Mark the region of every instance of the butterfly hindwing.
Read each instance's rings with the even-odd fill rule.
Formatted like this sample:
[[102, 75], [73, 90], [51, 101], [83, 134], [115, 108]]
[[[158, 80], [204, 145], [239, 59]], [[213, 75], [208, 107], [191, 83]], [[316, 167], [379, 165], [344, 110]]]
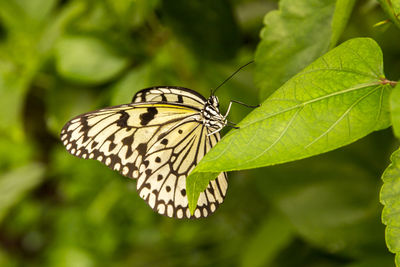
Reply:
[[[137, 183], [137, 187], [140, 197], [146, 200], [151, 208], [159, 213], [169, 217], [184, 218], [188, 218], [192, 217], [188, 208], [188, 202], [186, 192], [186, 179], [188, 175], [201, 159], [219, 140], [219, 133], [207, 137], [208, 130], [205, 126], [196, 122], [188, 122], [175, 128], [154, 144], [149, 150], [143, 160], [141, 169], [143, 169]], [[205, 217], [214, 212], [224, 198], [227, 190], [227, 178], [226, 173], [221, 173], [218, 178], [210, 182], [206, 190], [200, 194], [197, 207], [194, 213], [195, 218]]]

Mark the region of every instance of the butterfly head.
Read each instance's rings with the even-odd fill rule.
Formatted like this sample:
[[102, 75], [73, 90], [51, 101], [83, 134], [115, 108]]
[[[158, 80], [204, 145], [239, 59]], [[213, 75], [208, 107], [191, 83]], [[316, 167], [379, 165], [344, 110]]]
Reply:
[[207, 103], [207, 104], [216, 108], [219, 113], [219, 100], [217, 96], [213, 95], [212, 95], [208, 98]]

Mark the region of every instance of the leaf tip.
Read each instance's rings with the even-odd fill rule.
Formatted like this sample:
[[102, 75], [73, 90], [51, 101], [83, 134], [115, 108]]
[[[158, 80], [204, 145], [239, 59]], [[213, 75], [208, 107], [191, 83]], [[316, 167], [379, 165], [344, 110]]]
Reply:
[[218, 175], [218, 173], [202, 172], [194, 171], [189, 174], [189, 175], [186, 180], [186, 189], [188, 200], [189, 212], [190, 210], [191, 215], [193, 215], [197, 207], [197, 203], [201, 192], [203, 192], [207, 187], [210, 181]]

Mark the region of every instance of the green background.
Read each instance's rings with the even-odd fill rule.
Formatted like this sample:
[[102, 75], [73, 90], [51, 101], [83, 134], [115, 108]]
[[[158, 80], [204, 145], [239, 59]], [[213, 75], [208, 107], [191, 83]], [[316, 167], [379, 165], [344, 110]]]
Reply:
[[[254, 66], [249, 66], [218, 90], [223, 112], [231, 98], [254, 105], [261, 102], [296, 72], [284, 69], [290, 64], [303, 68], [328, 48], [331, 38], [318, 28], [311, 34], [301, 37], [308, 41], [291, 43], [292, 31], [302, 33], [316, 25], [329, 25], [335, 1], [298, 1], [282, 0], [280, 5], [296, 15], [287, 16], [276, 11], [264, 19], [265, 15], [278, 8], [278, 1], [216, 0], [85, 0], [0, 0], [0, 266], [394, 266], [393, 256], [386, 248], [379, 199], [382, 172], [388, 166], [390, 154], [399, 146], [390, 129], [374, 133], [344, 148], [311, 158], [272, 167], [229, 173], [229, 189], [224, 203], [215, 214], [205, 219], [180, 221], [155, 214], [136, 193], [135, 182], [119, 175], [100, 163], [76, 158], [67, 153], [58, 139], [59, 132], [66, 121], [78, 114], [111, 105], [129, 103], [134, 93], [143, 88], [158, 85], [174, 85], [192, 88], [206, 96], [237, 68], [253, 59], [255, 51], [270, 47], [260, 44], [260, 33], [264, 40], [279, 41], [294, 50], [281, 55], [286, 61], [276, 60], [270, 64], [272, 70], [282, 71], [280, 76], [267, 77]], [[339, 42], [356, 37], [373, 37], [382, 48], [386, 78], [400, 80], [400, 30], [389, 23], [376, 28], [372, 25], [387, 18], [384, 12], [376, 1], [357, 1]], [[240, 106], [234, 106], [230, 116], [230, 121], [239, 122], [250, 110]], [[312, 51], [302, 53], [295, 58], [289, 56], [314, 44]], [[299, 20], [296, 14], [307, 14], [308, 19]], [[261, 32], [264, 23], [271, 26]]]

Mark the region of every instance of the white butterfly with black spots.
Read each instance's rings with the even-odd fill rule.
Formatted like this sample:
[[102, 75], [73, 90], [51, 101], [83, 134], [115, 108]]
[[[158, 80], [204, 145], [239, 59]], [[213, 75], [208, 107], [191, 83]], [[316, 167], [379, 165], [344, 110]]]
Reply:
[[87, 113], [78, 116], [66, 123], [61, 132], [61, 139], [65, 147], [72, 155], [85, 159], [96, 159], [125, 176], [137, 179], [137, 190], [141, 198], [145, 200], [152, 209], [160, 214], [177, 218], [196, 218], [205, 217], [214, 212], [223, 201], [227, 190], [228, 182], [226, 173], [220, 173], [218, 177], [210, 182], [206, 190], [201, 193], [194, 214], [190, 214], [186, 192], [186, 179], [188, 175], [204, 156], [220, 139], [219, 131], [227, 124], [227, 116], [230, 106], [226, 115], [220, 114], [218, 98], [213, 95], [206, 99], [200, 94], [190, 89], [179, 87], [163, 87], [144, 88], [133, 97], [132, 103], [110, 107]]

